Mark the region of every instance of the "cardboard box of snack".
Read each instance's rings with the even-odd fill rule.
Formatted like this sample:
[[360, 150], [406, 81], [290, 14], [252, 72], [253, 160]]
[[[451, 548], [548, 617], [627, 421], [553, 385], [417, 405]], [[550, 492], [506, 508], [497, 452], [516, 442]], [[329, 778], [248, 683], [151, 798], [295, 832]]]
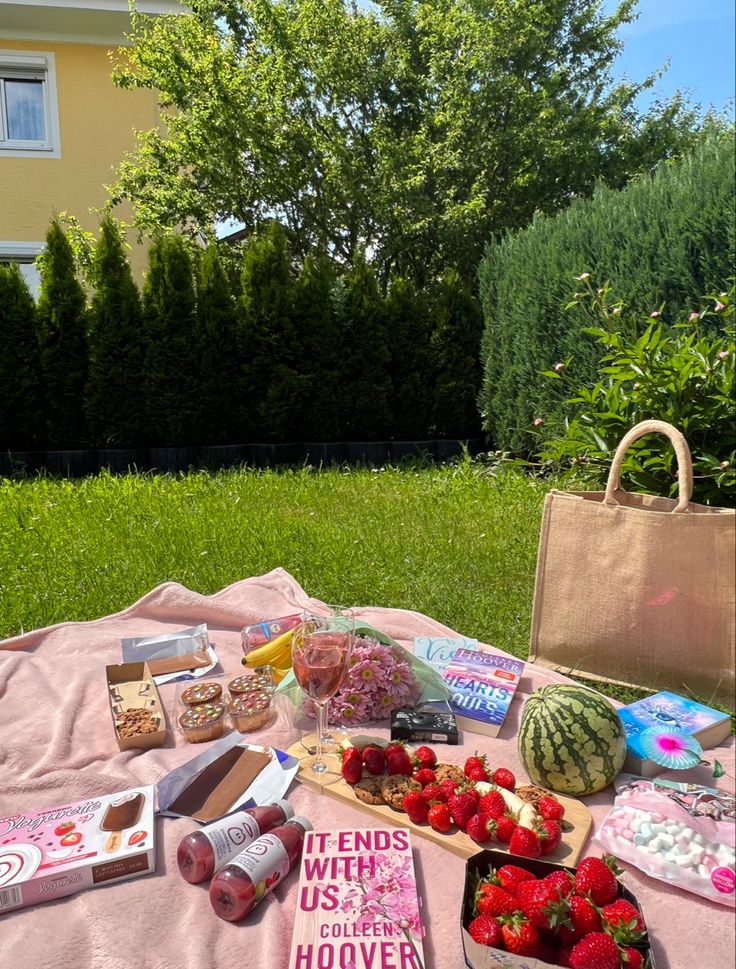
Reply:
[[162, 746], [166, 736], [166, 725], [163, 709], [155, 683], [147, 663], [125, 663], [106, 666], [108, 696], [118, 748], [122, 751], [133, 749], [148, 749]]
[[0, 914], [62, 897], [117, 881], [155, 872], [154, 790], [153, 786], [142, 786], [118, 793], [67, 804], [54, 808], [0, 818]]
[[[555, 871], [567, 871], [574, 875], [576, 869], [569, 867], [492, 850], [481, 851], [469, 858], [466, 864], [466, 873], [461, 914], [461, 928], [465, 964], [472, 969], [496, 969], [500, 966], [504, 969], [543, 969], [555, 965], [529, 956], [520, 956], [509, 952], [479, 944], [472, 939], [467, 928], [473, 917], [473, 904], [475, 888], [479, 877], [484, 877], [502, 866], [512, 864], [522, 868], [541, 878]], [[644, 957], [649, 956], [649, 969], [656, 969], [653, 955], [650, 950], [648, 936], [636, 947]], [[619, 883], [619, 897], [631, 902], [641, 913], [641, 908], [634, 895]]]

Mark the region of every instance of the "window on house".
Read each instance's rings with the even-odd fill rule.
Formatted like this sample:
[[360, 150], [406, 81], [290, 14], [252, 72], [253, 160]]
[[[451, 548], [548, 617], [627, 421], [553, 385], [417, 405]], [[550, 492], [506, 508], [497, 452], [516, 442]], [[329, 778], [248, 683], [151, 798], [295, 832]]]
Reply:
[[40, 293], [40, 273], [35, 261], [45, 245], [41, 242], [8, 242], [0, 241], [0, 264], [6, 264], [15, 263], [27, 284], [32, 296], [37, 300]]
[[0, 153], [12, 155], [31, 155], [51, 157], [60, 157], [54, 59], [53, 54], [0, 51]]

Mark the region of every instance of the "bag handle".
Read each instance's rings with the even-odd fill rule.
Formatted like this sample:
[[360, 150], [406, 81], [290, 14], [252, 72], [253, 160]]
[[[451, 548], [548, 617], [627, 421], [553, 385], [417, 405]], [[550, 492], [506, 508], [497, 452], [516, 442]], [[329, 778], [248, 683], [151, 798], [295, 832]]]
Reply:
[[689, 447], [683, 434], [669, 423], [657, 420], [646, 420], [634, 426], [621, 440], [617, 448], [612, 462], [606, 487], [604, 503], [610, 506], [619, 504], [613, 493], [620, 491], [620, 480], [621, 470], [626, 451], [636, 440], [650, 433], [661, 433], [669, 439], [675, 451], [678, 467], [678, 501], [672, 513], [687, 513], [693, 490], [693, 475], [692, 462]]

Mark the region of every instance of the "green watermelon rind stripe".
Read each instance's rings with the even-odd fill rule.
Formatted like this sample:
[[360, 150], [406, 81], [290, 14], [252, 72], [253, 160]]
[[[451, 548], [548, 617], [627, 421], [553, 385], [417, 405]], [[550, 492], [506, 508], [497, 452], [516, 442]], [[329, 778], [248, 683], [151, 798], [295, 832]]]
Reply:
[[[625, 737], [621, 723], [613, 707], [603, 698], [581, 687], [559, 685], [540, 689], [528, 699], [523, 714], [519, 734], [519, 753], [533, 781], [542, 785], [571, 793], [591, 793], [607, 785], [621, 768], [625, 751]], [[593, 746], [581, 754], [576, 745], [562, 741], [562, 736]], [[559, 731], [561, 739], [550, 748], [551, 740]], [[598, 758], [602, 764], [591, 767], [592, 758]], [[616, 747], [616, 756], [611, 752]], [[574, 772], [570, 778], [570, 767]]]

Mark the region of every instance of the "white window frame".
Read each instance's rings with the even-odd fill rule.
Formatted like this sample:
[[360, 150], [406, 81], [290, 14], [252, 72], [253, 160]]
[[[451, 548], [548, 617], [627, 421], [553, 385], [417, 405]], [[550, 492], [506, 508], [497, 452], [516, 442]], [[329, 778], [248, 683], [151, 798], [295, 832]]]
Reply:
[[40, 274], [35, 264], [35, 260], [45, 247], [45, 242], [30, 242], [0, 241], [0, 264], [16, 263], [28, 286], [32, 296], [37, 300], [40, 293]]
[[[28, 157], [57, 159], [61, 157], [61, 149], [56, 78], [55, 55], [51, 52], [0, 50], [0, 157]], [[2, 89], [3, 81], [7, 78], [30, 79], [41, 80], [44, 99], [44, 112], [46, 132], [46, 138], [44, 142], [12, 140], [5, 137], [7, 131], [5, 99]]]

